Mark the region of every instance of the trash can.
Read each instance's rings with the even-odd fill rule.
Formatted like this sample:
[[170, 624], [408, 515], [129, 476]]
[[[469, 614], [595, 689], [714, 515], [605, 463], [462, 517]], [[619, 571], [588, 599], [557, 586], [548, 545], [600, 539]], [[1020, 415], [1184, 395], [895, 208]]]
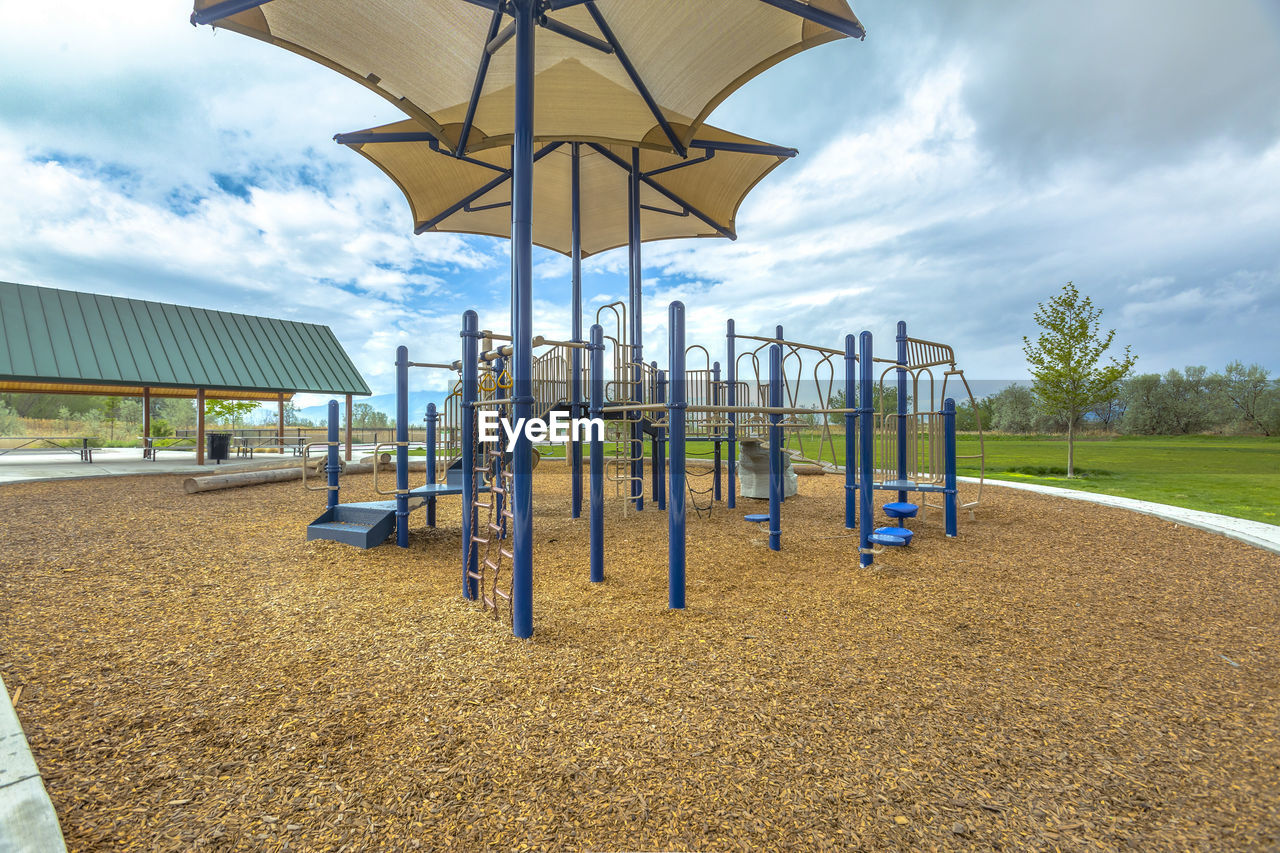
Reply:
[[207, 433], [208, 449], [208, 459], [219, 463], [229, 458], [230, 445], [232, 436], [232, 433]]

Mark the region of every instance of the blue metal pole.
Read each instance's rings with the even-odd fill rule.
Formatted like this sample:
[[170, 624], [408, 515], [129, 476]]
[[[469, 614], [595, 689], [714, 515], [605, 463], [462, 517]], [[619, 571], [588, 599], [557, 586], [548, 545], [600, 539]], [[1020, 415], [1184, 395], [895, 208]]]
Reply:
[[[639, 148], [633, 148], [628, 185], [629, 293], [633, 370], [637, 402], [644, 403], [644, 390], [642, 386], [643, 343], [642, 324], [642, 275]], [[638, 511], [643, 509], [643, 428], [638, 422], [632, 425], [634, 459], [631, 472], [632, 495]]]
[[[604, 578], [603, 525], [604, 499], [603, 476], [604, 462], [603, 437], [593, 430], [590, 435], [590, 582], [602, 582]], [[589, 355], [590, 365], [590, 416], [594, 419], [602, 419], [604, 402], [604, 349], [602, 328], [599, 324], [591, 326]]]
[[957, 473], [956, 450], [955, 402], [953, 398], [945, 398], [943, 406], [944, 434], [945, 475], [944, 484], [945, 488], [944, 499], [946, 536], [953, 538], [958, 535]]
[[331, 400], [328, 405], [327, 420], [327, 450], [326, 463], [327, 485], [327, 508], [331, 510], [339, 504], [339, 478], [340, 466], [338, 446], [339, 426], [339, 405], [337, 400]]
[[669, 607], [673, 609], [685, 608], [686, 564], [686, 511], [685, 418], [686, 396], [685, 343], [685, 307], [682, 302], [674, 301], [669, 306], [669, 367], [670, 371], [668, 411], [669, 467], [669, 499], [668, 514], [669, 536]]
[[[532, 415], [532, 187], [533, 168], [535, 17], [536, 0], [511, 0], [510, 7], [515, 26], [515, 111], [512, 156], [512, 334], [515, 417], [517, 425], [526, 423]], [[532, 446], [522, 429], [515, 448], [513, 463], [514, 484], [511, 506], [513, 516], [512, 615], [514, 636], [527, 638], [533, 634], [532, 600], [533, 525], [532, 504]]]
[[408, 476], [408, 381], [409, 363], [407, 347], [401, 346], [397, 348], [396, 369], [396, 529], [397, 545], [402, 548], [408, 548], [408, 495], [409, 491]]
[[[437, 434], [438, 414], [436, 404], [428, 403], [426, 410], [426, 443], [427, 459], [426, 481], [427, 485], [434, 485], [437, 481], [436, 466]], [[427, 523], [428, 527], [436, 527], [436, 497], [428, 497], [426, 504]]]
[[[776, 551], [781, 550], [781, 509], [783, 494], [782, 429], [780, 425], [783, 417], [779, 414], [769, 414], [769, 441], [770, 447], [769, 466], [770, 472], [769, 495], [769, 549]], [[781, 407], [783, 398], [782, 389], [782, 346], [774, 344], [770, 346], [769, 407]]]
[[477, 573], [478, 563], [477, 545], [474, 541], [478, 519], [474, 498], [476, 481], [476, 416], [475, 405], [478, 395], [478, 367], [479, 345], [478, 316], [475, 311], [467, 310], [463, 316], [461, 377], [462, 386], [460, 443], [461, 447], [462, 487], [462, 576], [464, 598], [477, 601], [479, 594]]
[[[709, 432], [712, 440], [714, 461], [713, 488], [713, 501], [722, 501], [721, 466], [721, 443], [719, 439], [719, 427], [715, 427]], [[713, 363], [712, 369], [711, 404], [717, 407], [721, 405], [721, 369], [719, 361]], [[719, 420], [719, 413], [712, 413], [711, 420]]]
[[[580, 201], [580, 143], [574, 142], [571, 147], [571, 303], [571, 341], [582, 342], [581, 220]], [[582, 506], [582, 443], [575, 438], [570, 443], [571, 492], [572, 496], [571, 517], [580, 518]], [[571, 368], [571, 420], [583, 417], [582, 380], [582, 362], [580, 349], [574, 347], [570, 352]]]
[[[906, 419], [907, 405], [907, 372], [905, 366], [907, 362], [907, 334], [905, 321], [898, 321], [896, 341], [897, 380], [897, 479], [904, 482], [907, 477], [907, 423]], [[901, 489], [898, 493], [898, 501], [905, 501], [909, 498], [907, 491]]]
[[860, 497], [859, 518], [860, 565], [865, 568], [873, 564], [870, 539], [873, 529], [873, 493], [872, 470], [873, 408], [871, 400], [873, 357], [873, 340], [870, 331], [863, 331], [860, 336], [859, 347], [859, 361], [860, 375], [858, 393], [859, 424], [858, 437], [860, 446], [859, 463], [859, 493]]
[[[652, 438], [653, 452], [653, 468], [652, 477], [655, 502], [659, 510], [666, 510], [666, 459], [667, 443], [660, 433], [660, 430], [656, 430]], [[657, 371], [657, 363], [653, 361], [652, 366], [655, 372], [656, 380], [656, 396], [655, 403], [664, 404], [666, 401], [667, 371]]]
[[[845, 429], [845, 528], [851, 530], [856, 527], [858, 498], [856, 469], [858, 457], [857, 448], [857, 416], [851, 412], [844, 415]], [[845, 408], [853, 409], [856, 393], [857, 371], [856, 341], [854, 335], [850, 334], [845, 337]]]
[[[737, 448], [736, 413], [730, 412], [728, 416], [728, 435], [729, 451], [727, 480], [728, 490], [727, 506], [731, 509], [736, 508], [736, 454]], [[727, 323], [727, 386], [726, 390], [727, 406], [732, 407], [736, 406], [736, 382], [735, 323], [731, 318]]]

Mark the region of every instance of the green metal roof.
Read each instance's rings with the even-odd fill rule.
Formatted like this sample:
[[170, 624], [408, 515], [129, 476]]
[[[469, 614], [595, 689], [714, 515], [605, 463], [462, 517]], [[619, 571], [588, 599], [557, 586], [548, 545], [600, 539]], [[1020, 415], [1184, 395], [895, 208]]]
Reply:
[[239, 390], [256, 392], [370, 395], [371, 391], [328, 326], [132, 299], [0, 282], [0, 380]]

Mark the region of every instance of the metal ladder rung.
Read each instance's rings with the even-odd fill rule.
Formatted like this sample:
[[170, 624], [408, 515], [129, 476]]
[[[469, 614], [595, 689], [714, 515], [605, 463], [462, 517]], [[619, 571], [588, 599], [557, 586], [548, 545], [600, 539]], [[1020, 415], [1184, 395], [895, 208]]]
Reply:
[[467, 577], [471, 579], [480, 580], [484, 579], [481, 573], [469, 570], [467, 573]]
[[490, 539], [477, 536], [473, 535], [471, 539], [472, 542], [477, 544], [486, 545], [486, 546], [490, 543]]
[[494, 590], [498, 597], [502, 598], [505, 601], [510, 601], [511, 599], [510, 595], [500, 589], [496, 589]]
[[514, 560], [514, 553], [510, 550], [503, 548], [499, 547], [499, 552], [501, 556], [505, 557], [510, 560]]
[[486, 567], [496, 572], [500, 570], [501, 566], [487, 557], [482, 561]]

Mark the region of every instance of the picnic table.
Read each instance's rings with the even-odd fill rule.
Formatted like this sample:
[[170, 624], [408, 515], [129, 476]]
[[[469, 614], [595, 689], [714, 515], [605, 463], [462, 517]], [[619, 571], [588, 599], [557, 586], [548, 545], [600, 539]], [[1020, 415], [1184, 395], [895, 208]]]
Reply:
[[295, 456], [302, 455], [306, 441], [305, 437], [299, 436], [241, 436], [233, 439], [237, 457], [245, 457], [252, 458], [256, 450], [278, 449], [283, 455], [284, 449], [290, 449]]
[[92, 449], [89, 445], [90, 437], [80, 436], [5, 436], [0, 439], [6, 442], [17, 441], [22, 443], [12, 447], [0, 448], [0, 455], [17, 451], [34, 452], [45, 449], [40, 444], [78, 455], [82, 461], [92, 463]]
[[156, 461], [156, 454], [161, 450], [196, 450], [196, 439], [192, 437], [172, 437], [145, 436], [138, 439], [143, 443], [143, 461]]

